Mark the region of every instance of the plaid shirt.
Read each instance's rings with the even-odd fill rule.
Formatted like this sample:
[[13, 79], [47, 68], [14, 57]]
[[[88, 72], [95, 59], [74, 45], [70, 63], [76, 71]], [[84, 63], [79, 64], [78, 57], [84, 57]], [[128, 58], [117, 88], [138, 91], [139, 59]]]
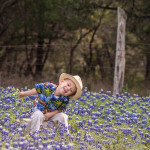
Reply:
[[[51, 111], [58, 110], [62, 110], [66, 109], [66, 107], [69, 102], [69, 97], [67, 96], [61, 96], [63, 95], [55, 96], [54, 93], [55, 89], [56, 91], [57, 86], [49, 82], [45, 82], [47, 83], [43, 83], [35, 84], [35, 88], [38, 94], [39, 98], [48, 104], [49, 111], [50, 109]], [[33, 108], [34, 111], [34, 109], [38, 109], [42, 111], [43, 111], [44, 107], [43, 105], [42, 105], [36, 101], [36, 108]]]

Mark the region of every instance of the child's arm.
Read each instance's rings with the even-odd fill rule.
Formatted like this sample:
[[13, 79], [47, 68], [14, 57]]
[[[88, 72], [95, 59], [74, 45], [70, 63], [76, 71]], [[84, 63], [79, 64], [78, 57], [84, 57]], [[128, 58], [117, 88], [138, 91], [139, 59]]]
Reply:
[[21, 92], [18, 94], [20, 98], [27, 96], [33, 95], [37, 94], [37, 92], [35, 88], [34, 89], [23, 92]]
[[44, 113], [45, 117], [45, 120], [47, 120], [52, 117], [58, 113], [63, 112], [60, 110], [54, 110], [56, 111], [48, 112], [45, 114]]

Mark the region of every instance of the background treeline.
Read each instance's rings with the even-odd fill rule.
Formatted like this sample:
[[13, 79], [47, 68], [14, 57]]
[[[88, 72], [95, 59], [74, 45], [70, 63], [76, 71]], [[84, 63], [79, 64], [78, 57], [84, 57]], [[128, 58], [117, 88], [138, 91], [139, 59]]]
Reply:
[[0, 86], [4, 87], [10, 85], [20, 87], [28, 86], [29, 87], [33, 87], [34, 83], [47, 81], [56, 82], [60, 74], [63, 72], [74, 74], [79, 74], [82, 78], [85, 86], [86, 86], [93, 91], [99, 91], [101, 88], [112, 91], [115, 60], [116, 41], [117, 33], [117, 7], [124, 9], [127, 15], [126, 32], [126, 61], [125, 80], [124, 91], [134, 92], [143, 95], [149, 94], [150, 90], [150, 33], [150, 1], [148, 0], [94, 0], [0, 0]]

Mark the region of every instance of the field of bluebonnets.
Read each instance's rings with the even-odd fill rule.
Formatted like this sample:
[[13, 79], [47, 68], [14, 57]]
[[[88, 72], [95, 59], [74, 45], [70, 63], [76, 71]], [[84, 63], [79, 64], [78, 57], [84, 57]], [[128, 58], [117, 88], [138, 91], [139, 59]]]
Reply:
[[[83, 149], [92, 150], [128, 150], [126, 149], [135, 150], [146, 150], [150, 149], [150, 97], [140, 97], [135, 94], [132, 97], [129, 93], [125, 93], [120, 95], [116, 94], [115, 96], [111, 95], [110, 91], [105, 92], [101, 89], [99, 93], [90, 92], [86, 87], [84, 90], [81, 97], [77, 100], [72, 100], [68, 106], [66, 113], [68, 114], [69, 122], [69, 134], [67, 133], [65, 128], [62, 123], [53, 126], [49, 123], [45, 129], [44, 126], [38, 134], [34, 134], [26, 131], [27, 124], [22, 124], [22, 118], [29, 118], [33, 100], [35, 96], [26, 97], [21, 100], [18, 96], [18, 92], [19, 90], [12, 87], [7, 88], [0, 88], [0, 133], [0, 149], [10, 149], [23, 150], [25, 149], [32, 150], [36, 149], [41, 150], [74, 150], [78, 149], [85, 150]], [[26, 89], [20, 89], [23, 90], [28, 90]]]

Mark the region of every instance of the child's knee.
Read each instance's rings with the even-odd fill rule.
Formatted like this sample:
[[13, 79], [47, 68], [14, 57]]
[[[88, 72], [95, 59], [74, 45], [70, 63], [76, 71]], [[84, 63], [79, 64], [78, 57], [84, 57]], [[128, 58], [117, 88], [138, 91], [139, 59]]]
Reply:
[[60, 115], [59, 119], [60, 117], [60, 121], [64, 122], [68, 120], [68, 116], [66, 114], [62, 113], [58, 114]]
[[57, 121], [60, 122], [58, 121], [65, 122], [66, 122], [68, 118], [69, 117], [65, 114], [63, 113], [59, 113], [55, 115], [51, 118], [50, 117], [50, 121], [57, 122]]
[[68, 116], [64, 113], [60, 113], [61, 117], [66, 118], [64, 119], [68, 119]]
[[31, 117], [32, 118], [44, 118], [44, 116], [42, 112], [37, 110], [38, 111], [35, 111]]

